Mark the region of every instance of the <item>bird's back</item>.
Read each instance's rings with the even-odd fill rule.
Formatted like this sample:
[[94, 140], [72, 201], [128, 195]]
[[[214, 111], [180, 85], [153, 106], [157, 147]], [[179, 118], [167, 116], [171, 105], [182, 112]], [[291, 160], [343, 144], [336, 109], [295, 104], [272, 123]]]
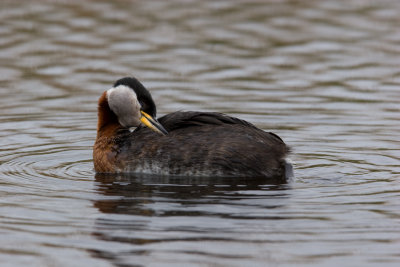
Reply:
[[132, 133], [126, 130], [121, 130], [116, 139], [116, 162], [119, 171], [126, 172], [135, 172], [168, 175], [224, 176], [253, 176], [284, 179], [285, 171], [285, 158], [289, 149], [277, 135], [260, 130], [253, 125], [245, 121], [218, 113], [204, 112], [175, 112], [160, 118], [159, 121], [169, 133], [167, 136], [161, 136], [146, 127], [139, 127]]

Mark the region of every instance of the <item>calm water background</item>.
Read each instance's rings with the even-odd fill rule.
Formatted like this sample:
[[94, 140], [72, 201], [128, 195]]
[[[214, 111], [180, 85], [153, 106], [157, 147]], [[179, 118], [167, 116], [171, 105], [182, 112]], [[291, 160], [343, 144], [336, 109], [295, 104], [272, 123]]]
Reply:
[[[377, 266], [400, 266], [400, 1], [150, 1], [35, 1], [0, 1], [0, 266]], [[224, 112], [250, 121], [262, 128], [279, 134], [293, 149], [296, 180], [288, 185], [273, 186], [257, 180], [175, 179], [135, 176], [95, 176], [92, 165], [91, 149], [95, 138], [97, 98], [117, 79], [127, 75], [135, 75], [152, 91], [160, 115], [177, 110], [204, 110]]]

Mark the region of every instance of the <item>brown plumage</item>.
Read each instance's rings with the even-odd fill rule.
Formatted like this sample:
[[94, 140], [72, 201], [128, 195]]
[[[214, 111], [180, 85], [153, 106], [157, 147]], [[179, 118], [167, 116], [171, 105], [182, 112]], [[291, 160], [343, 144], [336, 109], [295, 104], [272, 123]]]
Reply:
[[[99, 100], [97, 136], [93, 152], [95, 171], [100, 172], [150, 173], [159, 175], [222, 176], [261, 177], [285, 180], [285, 158], [289, 150], [281, 138], [272, 133], [266, 132], [245, 121], [219, 113], [207, 112], [175, 112], [164, 116], [156, 120], [156, 108], [150, 94], [135, 78], [124, 78], [116, 82], [113, 88], [103, 93]], [[138, 113], [126, 115], [127, 111], [115, 107], [119, 105], [129, 105], [134, 102], [140, 107], [140, 111], [150, 117], [150, 124], [143, 120], [144, 115]], [[136, 120], [130, 123], [131, 117], [139, 117], [146, 126]], [[137, 127], [134, 131], [130, 132], [129, 127]]]

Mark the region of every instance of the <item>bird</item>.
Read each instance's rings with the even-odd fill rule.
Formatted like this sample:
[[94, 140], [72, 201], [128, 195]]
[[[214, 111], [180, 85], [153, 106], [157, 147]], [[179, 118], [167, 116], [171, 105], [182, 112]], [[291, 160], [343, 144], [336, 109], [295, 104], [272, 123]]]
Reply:
[[98, 102], [98, 111], [97, 134], [93, 150], [93, 156], [94, 168], [97, 173], [121, 173], [178, 176], [224, 177], [254, 177], [284, 181], [291, 175], [291, 167], [286, 160], [290, 149], [279, 136], [271, 132], [267, 132], [244, 120], [217, 112], [185, 111], [177, 111], [157, 118], [156, 106], [150, 93], [135, 77], [125, 77], [116, 81], [113, 86], [102, 94]]

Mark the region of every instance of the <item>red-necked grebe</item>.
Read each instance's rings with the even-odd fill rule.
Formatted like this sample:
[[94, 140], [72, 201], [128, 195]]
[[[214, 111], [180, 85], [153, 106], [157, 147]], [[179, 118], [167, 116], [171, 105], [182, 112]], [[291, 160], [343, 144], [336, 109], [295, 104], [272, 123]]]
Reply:
[[98, 115], [97, 136], [93, 152], [95, 171], [105, 173], [146, 173], [160, 175], [198, 176], [213, 176], [218, 177], [241, 176], [274, 178], [279, 177], [285, 177], [285, 159], [289, 150], [281, 138], [275, 134], [261, 130], [248, 122], [216, 112], [175, 112], [156, 119], [156, 107], [150, 93], [136, 78], [126, 77], [117, 81], [112, 88], [104, 92], [98, 102]]

